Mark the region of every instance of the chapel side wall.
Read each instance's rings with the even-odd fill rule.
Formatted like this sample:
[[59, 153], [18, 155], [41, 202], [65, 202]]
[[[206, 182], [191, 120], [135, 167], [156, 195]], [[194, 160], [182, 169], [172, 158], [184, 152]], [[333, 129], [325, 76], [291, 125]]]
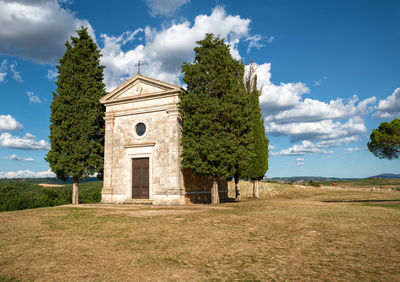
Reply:
[[[183, 184], [186, 194], [185, 193], [186, 203], [211, 203], [211, 189], [213, 185], [213, 180], [208, 178], [203, 177], [199, 177], [193, 174], [191, 170], [187, 168], [182, 168], [183, 176]], [[218, 180], [218, 187], [220, 200], [224, 201], [228, 200], [228, 184], [226, 180]]]

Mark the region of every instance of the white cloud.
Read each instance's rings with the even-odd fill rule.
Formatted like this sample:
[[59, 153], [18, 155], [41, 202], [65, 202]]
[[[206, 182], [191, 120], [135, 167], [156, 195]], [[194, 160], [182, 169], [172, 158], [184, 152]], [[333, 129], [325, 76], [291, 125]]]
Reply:
[[8, 62], [7, 59], [3, 59], [2, 63], [0, 65], [0, 83], [4, 81], [5, 81], [5, 77], [7, 74], [7, 66]]
[[352, 147], [354, 148], [350, 147], [345, 149], [345, 153], [350, 153], [357, 152], [361, 151], [359, 147]]
[[[300, 101], [302, 96], [303, 95], [310, 92], [310, 90], [305, 84], [301, 82], [291, 83], [284, 83], [282, 82], [278, 85], [271, 82], [271, 64], [269, 63], [259, 64], [254, 64], [256, 69], [257, 77], [257, 88], [262, 89], [260, 99], [260, 105], [262, 109], [265, 116], [278, 112], [294, 108]], [[247, 65], [244, 69], [248, 70], [249, 66]]]
[[321, 148], [336, 147], [341, 146], [347, 144], [351, 142], [357, 142], [359, 139], [358, 135], [354, 135], [354, 136], [347, 137], [329, 140], [323, 140], [318, 142], [317, 145], [317, 146]]
[[15, 62], [11, 64], [10, 65], [10, 69], [13, 79], [17, 81], [18, 82], [22, 83], [23, 81], [22, 76], [21, 78], [20, 71], [19, 73], [16, 69], [17, 63]]
[[92, 36], [93, 31], [88, 21], [79, 19], [71, 11], [60, 6], [58, 0], [41, 0], [31, 1], [1, 0], [0, 5], [0, 54], [10, 55], [32, 60], [41, 63], [54, 63], [65, 51], [65, 43], [74, 32], [82, 26], [87, 26]]
[[375, 96], [362, 101], [356, 105], [358, 99], [357, 95], [353, 95], [347, 104], [343, 103], [343, 100], [339, 98], [335, 100], [332, 100], [328, 103], [313, 99], [306, 98], [302, 101], [300, 101], [291, 109], [280, 112], [274, 115], [270, 115], [266, 117], [266, 121], [273, 121], [277, 123], [288, 123], [301, 121], [302, 122], [313, 122], [326, 120], [341, 119], [348, 118], [352, 116], [364, 114], [368, 113], [368, 105], [374, 103], [376, 100]]
[[[179, 84], [177, 77], [177, 72], [184, 61], [189, 62], [193, 60], [193, 49], [196, 44], [195, 42], [204, 38], [206, 33], [213, 33], [224, 38], [230, 47], [231, 53], [235, 58], [239, 59], [238, 43], [241, 39], [245, 40], [249, 35], [249, 30], [250, 20], [241, 18], [240, 16], [227, 15], [223, 7], [215, 7], [210, 15], [198, 15], [195, 19], [193, 24], [186, 20], [180, 23], [174, 23], [159, 30], [148, 27], [127, 32], [118, 37], [102, 34], [101, 37], [104, 43], [102, 50], [103, 57], [101, 59], [101, 63], [106, 66], [104, 73], [105, 75], [105, 82], [108, 90], [113, 89], [138, 71], [136, 65], [139, 59], [146, 64], [141, 69], [143, 74], [165, 81]], [[126, 44], [134, 40], [139, 40], [140, 44], [133, 49], [124, 51], [122, 47], [126, 48]], [[143, 36], [144, 33], [144, 39], [140, 41]]]
[[[265, 44], [261, 42], [263, 41], [263, 40], [269, 43], [273, 41], [273, 37], [268, 38], [265, 38], [260, 35], [261, 34], [255, 34], [257, 35], [250, 36], [245, 40], [249, 42], [249, 44], [247, 49], [247, 53], [249, 53], [253, 47], [254, 48], [259, 49], [265, 46]], [[270, 39], [272, 38], [272, 40]]]
[[22, 158], [14, 154], [12, 155], [11, 155], [5, 158], [7, 160], [23, 161], [28, 162], [32, 162], [35, 160], [32, 158]]
[[296, 165], [299, 166], [304, 166], [304, 162], [297, 162]]
[[10, 115], [0, 115], [0, 132], [9, 131], [13, 131], [22, 130], [23, 128], [22, 124], [21, 124], [17, 121]]
[[298, 162], [304, 161], [304, 158], [296, 158], [296, 161], [300, 161]]
[[312, 142], [305, 140], [300, 143], [302, 144], [297, 144], [287, 149], [284, 149], [278, 152], [275, 152], [271, 154], [274, 156], [280, 155], [283, 156], [292, 156], [309, 155], [314, 153], [325, 154], [331, 154], [335, 153], [332, 150], [328, 151], [320, 148], [312, 143]]
[[334, 140], [357, 135], [365, 133], [367, 131], [363, 119], [359, 117], [353, 117], [345, 123], [335, 122], [331, 120], [325, 120], [317, 122], [301, 122], [281, 124], [273, 122], [266, 123], [266, 131], [276, 135], [289, 135], [292, 141], [309, 140]]
[[176, 11], [177, 10], [182, 6], [185, 4], [190, 2], [190, 0], [146, 0], [146, 4], [149, 6], [151, 16], [164, 15], [169, 15]]
[[[5, 81], [5, 77], [8, 75], [8, 71], [10, 71], [12, 78], [16, 81], [22, 83], [23, 81], [22, 76], [21, 78], [20, 72], [18, 72], [16, 68], [17, 66], [17, 62], [14, 61], [13, 63], [9, 64], [7, 59], [3, 59], [3, 60], [0, 65], [0, 82], [4, 82]], [[1, 42], [0, 44], [1, 46]]]
[[316, 86], [320, 86], [324, 80], [327, 80], [328, 78], [329, 77], [325, 76], [324, 77], [316, 81], [314, 81], [313, 85]]
[[34, 92], [28, 91], [27, 90], [27, 95], [29, 98], [29, 102], [32, 103], [40, 103], [42, 102], [38, 96], [34, 95]]
[[275, 146], [270, 144], [268, 146], [269, 151], [270, 150], [271, 150], [275, 148]]
[[56, 175], [49, 169], [48, 171], [36, 172], [35, 172], [28, 170], [20, 170], [15, 172], [13, 171], [6, 172], [0, 171], [0, 178], [42, 178], [55, 177]]
[[377, 107], [377, 111], [373, 116], [377, 118], [388, 118], [399, 117], [400, 115], [400, 88], [396, 88], [390, 96], [383, 100], [380, 100], [378, 105]]
[[[367, 130], [362, 117], [372, 111], [376, 102], [376, 97], [372, 97], [359, 101], [358, 95], [353, 95], [350, 99], [346, 100], [339, 98], [326, 102], [310, 98], [304, 98], [303, 95], [310, 93], [310, 89], [303, 82], [274, 84], [271, 80], [271, 64], [268, 63], [256, 65], [257, 80], [257, 87], [262, 89], [260, 99], [260, 104], [265, 122], [266, 132], [277, 136], [289, 136], [292, 142], [303, 141], [305, 140], [310, 141], [314, 140], [318, 141], [317, 148], [325, 148], [339, 146], [357, 141], [360, 134], [364, 134]], [[324, 76], [323, 80], [328, 79]]]
[[34, 136], [32, 134], [28, 133], [23, 137], [22, 138], [15, 136], [12, 135], [7, 132], [0, 134], [0, 147], [17, 149], [30, 150], [49, 150], [50, 148], [49, 144], [44, 140], [36, 141]]
[[57, 78], [58, 74], [58, 73], [57, 69], [49, 69], [46, 77], [48, 78], [46, 79], [53, 80], [56, 78]]

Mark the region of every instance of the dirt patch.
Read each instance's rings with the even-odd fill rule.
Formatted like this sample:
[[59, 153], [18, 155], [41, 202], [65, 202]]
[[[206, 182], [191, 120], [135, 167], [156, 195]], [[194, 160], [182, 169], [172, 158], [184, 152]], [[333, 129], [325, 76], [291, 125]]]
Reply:
[[47, 187], [63, 187], [66, 185], [54, 184], [50, 184], [42, 183], [37, 185], [40, 185], [38, 186]]
[[194, 213], [205, 212], [211, 210], [220, 210], [233, 209], [230, 207], [213, 206], [205, 205], [197, 205], [175, 206], [167, 206], [141, 205], [132, 205], [110, 204], [81, 204], [79, 205], [65, 205], [62, 207], [73, 208], [96, 209], [97, 214], [102, 215], [113, 214], [117, 214], [135, 217], [159, 216], [176, 215], [182, 215]]

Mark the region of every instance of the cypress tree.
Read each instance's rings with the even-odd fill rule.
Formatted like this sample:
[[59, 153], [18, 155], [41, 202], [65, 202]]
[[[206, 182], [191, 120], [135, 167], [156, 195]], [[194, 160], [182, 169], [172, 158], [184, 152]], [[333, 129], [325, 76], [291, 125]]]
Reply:
[[269, 141], [265, 133], [264, 121], [262, 118], [261, 109], [259, 103], [259, 97], [262, 89], [258, 90], [257, 87], [257, 80], [256, 69], [252, 61], [244, 81], [247, 92], [251, 94], [251, 100], [249, 107], [252, 111], [252, 116], [250, 122], [251, 131], [250, 140], [251, 143], [249, 147], [252, 152], [250, 153], [251, 159], [246, 168], [246, 172], [242, 173], [253, 181], [253, 197], [258, 198], [258, 180], [262, 179], [268, 169], [268, 149]]
[[96, 173], [101, 177], [103, 169], [104, 143], [104, 109], [98, 100], [106, 94], [103, 79], [103, 71], [104, 67], [100, 65], [100, 50], [88, 33], [86, 28], [82, 28], [77, 31], [78, 37], [71, 36], [71, 43], [66, 42], [66, 51], [57, 66], [58, 74], [56, 83], [57, 87], [56, 92], [53, 92], [53, 100], [51, 104], [50, 127], [50, 142], [51, 148], [45, 158], [51, 169], [59, 179], [66, 181], [69, 177], [73, 177], [73, 185], [72, 204], [78, 204], [78, 181]]
[[194, 48], [194, 63], [184, 63], [182, 67], [183, 76], [183, 82], [187, 84], [188, 92], [180, 94], [180, 101], [178, 105], [182, 119], [182, 166], [190, 169], [196, 175], [213, 179], [213, 187], [211, 191], [211, 203], [219, 203], [217, 180], [222, 179], [228, 179], [234, 175], [237, 155], [236, 150], [238, 149], [234, 128], [234, 116], [238, 107], [237, 103], [241, 103], [240, 98], [234, 95], [242, 83], [240, 79], [241, 72], [239, 63], [232, 58], [228, 47], [222, 39], [211, 34], [207, 34], [203, 40], [197, 42], [198, 46]]

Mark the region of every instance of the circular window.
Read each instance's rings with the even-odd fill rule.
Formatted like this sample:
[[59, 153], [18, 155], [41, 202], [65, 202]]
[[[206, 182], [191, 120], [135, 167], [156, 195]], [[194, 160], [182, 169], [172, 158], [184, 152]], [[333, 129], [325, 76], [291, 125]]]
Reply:
[[146, 132], [146, 126], [143, 122], [139, 122], [136, 126], [135, 128], [136, 132], [137, 135], [139, 136], [143, 136]]

